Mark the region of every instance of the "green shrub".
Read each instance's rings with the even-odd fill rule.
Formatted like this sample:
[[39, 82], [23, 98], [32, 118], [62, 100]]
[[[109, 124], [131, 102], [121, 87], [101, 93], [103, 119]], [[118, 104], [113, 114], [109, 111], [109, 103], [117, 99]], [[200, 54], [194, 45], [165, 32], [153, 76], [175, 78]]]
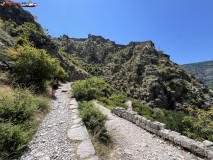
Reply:
[[15, 45], [17, 49], [20, 45], [21, 46], [29, 45], [31, 43], [26, 39], [25, 39], [22, 37], [18, 37], [16, 40], [16, 44]]
[[99, 98], [105, 96], [109, 95], [111, 90], [113, 90], [107, 83], [102, 80], [98, 78], [90, 78], [90, 79], [78, 81], [74, 83], [74, 85], [72, 87], [72, 92], [76, 99], [79, 100], [90, 100]]
[[48, 111], [50, 106], [50, 102], [51, 102], [49, 98], [41, 96], [38, 96], [34, 98], [34, 102], [37, 107], [39, 111], [43, 112], [47, 112]]
[[13, 71], [13, 75], [15, 80], [20, 83], [25, 84], [26, 87], [34, 86], [38, 90], [43, 90], [45, 89], [47, 85], [47, 81], [53, 79], [54, 76], [58, 76], [61, 77], [60, 75], [63, 71], [64, 70], [60, 67], [58, 59], [52, 58], [43, 50], [41, 49], [36, 49], [32, 47], [27, 46], [21, 47], [21, 46], [17, 49], [19, 53], [17, 57], [17, 61], [12, 65]]
[[14, 99], [10, 97], [3, 97], [0, 101], [0, 122], [11, 122], [14, 124], [19, 124], [24, 123], [29, 120], [31, 119], [31, 118], [34, 114], [36, 110], [36, 106], [33, 102], [33, 97], [29, 90], [25, 90], [23, 91], [19, 89], [16, 90], [16, 95]]
[[138, 101], [133, 101], [133, 103], [132, 103], [134, 111], [136, 111], [138, 114], [143, 116], [153, 121], [154, 119], [152, 117], [153, 111], [151, 107], [146, 106], [142, 104]]
[[97, 136], [99, 137], [97, 137], [100, 142], [108, 145], [109, 144], [111, 143], [111, 137], [107, 132], [106, 128], [105, 127], [105, 123], [107, 119], [107, 116], [103, 115], [99, 109], [94, 106], [93, 102], [90, 101], [90, 102], [83, 101], [82, 103], [78, 102], [79, 107], [81, 111], [80, 110], [80, 115], [86, 126], [93, 135]]
[[34, 130], [30, 129], [26, 130], [21, 126], [23, 125], [14, 125], [10, 123], [0, 123], [0, 159], [10, 159], [14, 158], [18, 155], [19, 155], [22, 150], [27, 146], [28, 142], [31, 138], [32, 137], [32, 133], [34, 133]]
[[162, 109], [163, 113], [157, 115], [155, 114], [152, 116], [155, 120], [166, 124], [167, 128], [173, 130], [182, 134], [183, 134], [184, 130], [188, 127], [183, 123], [184, 118], [187, 114], [182, 111], [167, 110], [163, 110]]
[[88, 126], [86, 127], [94, 132], [96, 131], [94, 130], [99, 130], [104, 127], [104, 125], [106, 121], [107, 117], [102, 114], [97, 108], [95, 108], [93, 103], [91, 102], [87, 102], [83, 101], [85, 102], [79, 103], [79, 108], [81, 109], [81, 113], [80, 116], [81, 116], [83, 121], [84, 121], [86, 126]]
[[209, 110], [205, 111], [200, 109], [192, 111], [194, 112], [189, 115], [184, 117], [183, 123], [186, 127], [187, 126], [184, 131], [184, 134], [191, 138], [193, 138], [197, 140], [201, 140], [202, 141], [206, 139], [206, 140], [213, 141], [213, 120], [212, 122], [213, 114], [213, 105]]
[[62, 69], [64, 68], [58, 67], [58, 72], [56, 76], [55, 76], [58, 80], [59, 81], [65, 82], [65, 79], [66, 81], [68, 77], [68, 73], [64, 71], [66, 70]]
[[40, 96], [34, 97], [28, 89], [26, 89], [16, 88], [13, 94], [9, 94], [0, 98], [0, 159], [14, 159], [18, 157], [23, 150], [27, 145], [36, 129], [37, 124], [38, 123], [34, 120], [38, 113], [38, 108], [41, 112], [42, 111], [48, 108], [49, 108], [49, 102], [50, 102], [48, 98], [44, 98]]
[[70, 61], [74, 64], [78, 66], [79, 66], [78, 62], [73, 58], [70, 58]]
[[115, 107], [122, 107], [126, 109], [127, 107], [125, 104], [125, 102], [127, 98], [125, 95], [119, 93], [117, 94], [116, 93], [112, 94], [107, 100], [107, 97], [101, 97], [98, 99], [102, 105], [104, 105], [106, 108], [111, 109]]

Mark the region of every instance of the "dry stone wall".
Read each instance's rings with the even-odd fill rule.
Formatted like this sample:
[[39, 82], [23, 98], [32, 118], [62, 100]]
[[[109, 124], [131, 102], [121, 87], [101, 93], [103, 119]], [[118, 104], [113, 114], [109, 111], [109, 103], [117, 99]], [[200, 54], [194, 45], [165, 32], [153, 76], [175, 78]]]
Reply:
[[187, 149], [193, 153], [207, 158], [211, 160], [213, 160], [213, 143], [209, 141], [206, 140], [202, 142], [197, 142], [194, 140], [187, 138], [189, 137], [184, 136], [179, 133], [166, 129], [166, 125], [162, 123], [158, 122], [152, 122], [146, 118], [137, 114], [136, 112], [132, 111], [128, 111], [123, 108], [119, 107], [116, 107], [111, 110], [112, 113], [131, 122], [144, 129], [163, 138], [172, 142], [175, 144], [182, 146], [182, 147]]

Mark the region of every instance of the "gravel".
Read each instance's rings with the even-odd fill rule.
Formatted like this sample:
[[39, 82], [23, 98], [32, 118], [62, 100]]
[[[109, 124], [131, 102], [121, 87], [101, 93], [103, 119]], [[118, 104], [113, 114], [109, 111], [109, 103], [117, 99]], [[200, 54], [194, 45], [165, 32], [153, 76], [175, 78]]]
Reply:
[[75, 143], [70, 143], [67, 137], [67, 131], [70, 126], [71, 128], [71, 112], [68, 107], [70, 99], [67, 91], [70, 91], [70, 84], [62, 84], [58, 90], [57, 89], [56, 95], [57, 99], [53, 100], [52, 103], [52, 107], [50, 111], [45, 118], [42, 124], [39, 126], [37, 131], [25, 152], [21, 158], [19, 159], [22, 160], [53, 160], [51, 159], [60, 160], [75, 160], [75, 151], [74, 153]]

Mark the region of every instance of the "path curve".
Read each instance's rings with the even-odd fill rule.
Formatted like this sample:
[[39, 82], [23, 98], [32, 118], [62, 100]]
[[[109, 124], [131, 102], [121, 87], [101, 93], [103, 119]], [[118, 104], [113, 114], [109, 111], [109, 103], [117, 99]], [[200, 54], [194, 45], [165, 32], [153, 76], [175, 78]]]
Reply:
[[112, 160], [200, 160], [202, 159], [192, 154], [191, 153], [181, 149], [179, 146], [175, 146], [150, 133], [134, 124], [111, 113], [110, 110], [100, 105], [96, 102], [95, 101], [96, 106], [102, 111], [102, 113], [108, 116], [108, 119], [106, 123], [107, 130], [110, 132], [114, 139], [115, 144], [114, 145], [114, 149], [109, 159]]

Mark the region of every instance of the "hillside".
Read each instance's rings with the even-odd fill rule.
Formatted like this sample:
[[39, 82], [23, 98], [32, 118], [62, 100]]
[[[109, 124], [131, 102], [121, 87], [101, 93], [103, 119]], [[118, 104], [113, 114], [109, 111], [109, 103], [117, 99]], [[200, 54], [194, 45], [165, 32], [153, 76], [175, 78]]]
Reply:
[[[46, 34], [46, 29], [43, 29], [39, 23], [35, 22], [34, 18], [31, 13], [22, 9], [23, 8], [19, 5], [5, 5], [4, 7], [0, 7], [1, 26], [0, 31], [0, 45], [1, 49], [0, 56], [0, 67], [7, 68], [6, 66], [8, 66], [7, 61], [4, 56], [6, 52], [12, 48], [14, 48], [18, 40], [23, 37], [33, 43], [35, 48], [39, 49], [43, 49], [47, 51], [47, 53], [56, 58], [60, 60], [61, 62], [60, 64], [65, 71], [69, 74], [69, 81], [74, 80], [83, 79], [90, 76], [90, 75], [79, 67], [69, 61], [66, 57], [62, 56], [59, 52], [58, 46], [52, 41], [51, 37]], [[0, 0], [0, 3], [5, 2], [2, 0]], [[23, 34], [27, 32], [27, 35]]]
[[197, 63], [185, 64], [183, 65], [184, 69], [191, 73], [198, 79], [208, 86], [211, 87], [213, 87], [213, 61], [206, 61], [204, 62]]
[[169, 59], [169, 55], [164, 54], [164, 52], [156, 50], [152, 41], [140, 42], [131, 42], [127, 45], [119, 45], [114, 42], [99, 36], [88, 35], [88, 38], [82, 39], [69, 38], [69, 37], [65, 35], [58, 38], [54, 38], [60, 49], [69, 56], [84, 69], [91, 74], [95, 76], [99, 76], [112, 85], [112, 86], [133, 98], [138, 99], [144, 104], [154, 107], [158, 107], [168, 109], [187, 110], [191, 108], [200, 108], [207, 109], [212, 103], [212, 95], [206, 86], [187, 72], [179, 65], [173, 62]]

